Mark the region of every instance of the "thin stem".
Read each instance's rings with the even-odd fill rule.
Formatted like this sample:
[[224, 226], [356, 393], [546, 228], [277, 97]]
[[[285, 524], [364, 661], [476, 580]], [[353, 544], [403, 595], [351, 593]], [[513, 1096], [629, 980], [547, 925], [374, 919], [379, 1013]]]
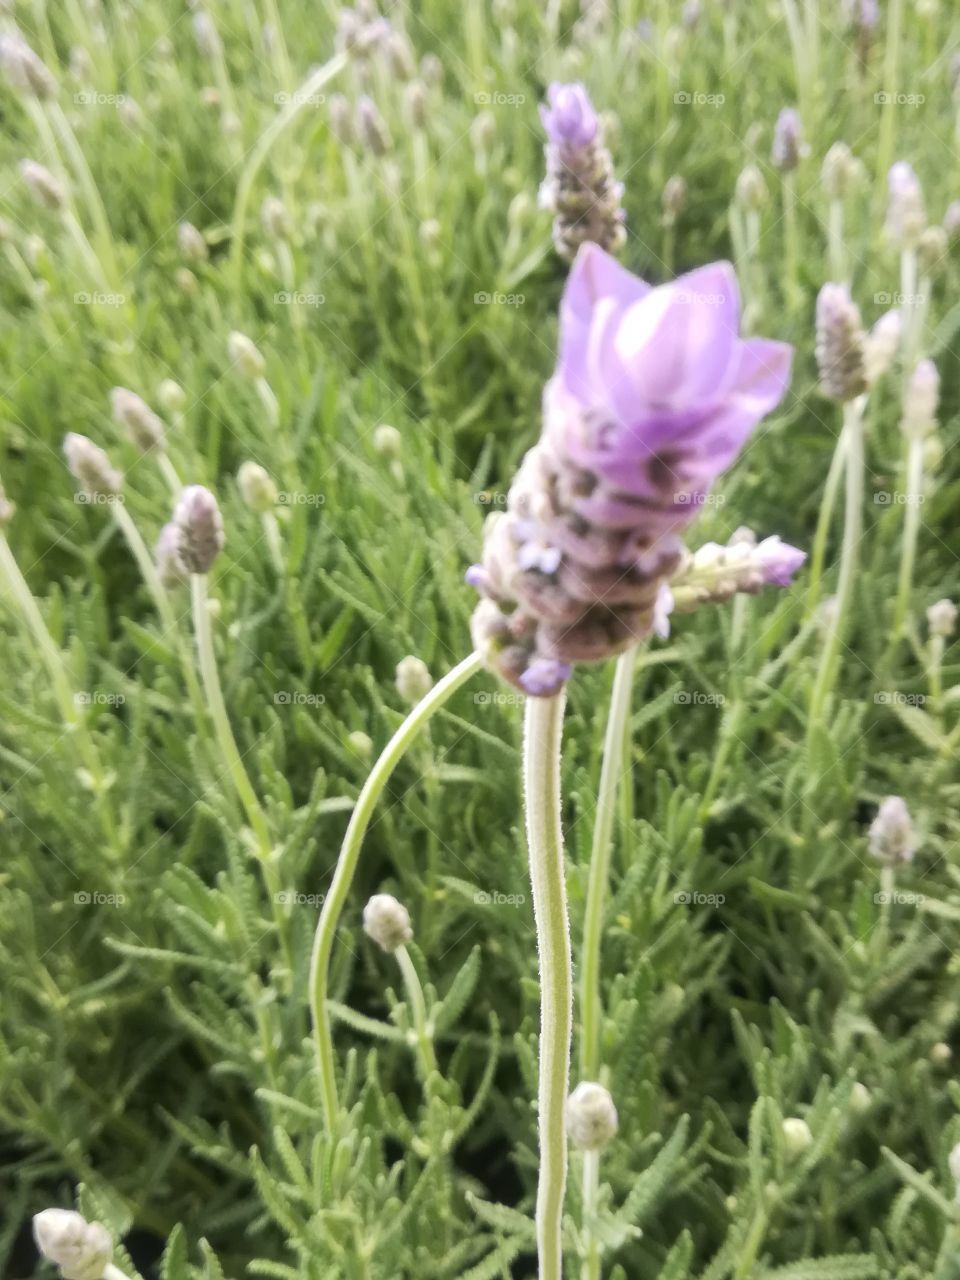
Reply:
[[182, 482], [177, 471], [165, 450], [161, 449], [156, 454], [158, 467], [170, 489], [173, 497], [178, 499], [183, 487]]
[[402, 974], [411, 1009], [416, 1040], [424, 1078], [429, 1077], [438, 1067], [431, 1037], [427, 1025], [426, 1007], [421, 983], [415, 967], [405, 945], [401, 945], [394, 953]]
[[326, 83], [339, 73], [347, 63], [347, 54], [340, 52], [307, 77], [307, 78], [263, 133], [250, 154], [239, 180], [231, 225], [231, 266], [235, 286], [239, 289], [244, 245], [245, 225], [253, 184], [260, 169], [275, 147], [279, 138], [311, 102]]
[[909, 606], [921, 519], [921, 509], [923, 498], [924, 438], [915, 432], [909, 439], [907, 461], [904, 523], [892, 636], [895, 641], [901, 636], [906, 622]]
[[309, 995], [313, 1025], [315, 1050], [326, 1125], [329, 1132], [334, 1130], [338, 1109], [338, 1097], [331, 1031], [327, 1006], [330, 956], [340, 917], [352, 884], [363, 840], [377, 802], [395, 768], [421, 729], [431, 717], [482, 665], [480, 655], [473, 653], [454, 668], [414, 707], [390, 740], [368, 777], [357, 800], [341, 846], [329, 891], [326, 895], [313, 942], [309, 982]]
[[830, 465], [823, 493], [811, 552], [806, 611], [808, 616], [813, 612], [819, 599], [828, 536], [836, 505], [841, 479], [845, 471], [848, 436], [845, 426], [839, 434]]
[[592, 841], [581, 960], [580, 999], [581, 1034], [580, 1055], [580, 1077], [585, 1080], [597, 1079], [600, 1067], [600, 1046], [603, 1006], [600, 987], [603, 922], [611, 859], [613, 824], [624, 759], [637, 648], [632, 647], [620, 656], [616, 665], [605, 739]]
[[111, 284], [119, 286], [121, 278], [117, 265], [112, 234], [100, 194], [76, 136], [65, 114], [56, 102], [50, 102], [46, 109], [78, 181], [85, 205], [92, 224], [99, 257], [103, 263]]
[[834, 616], [828, 630], [812, 695], [809, 723], [808, 746], [834, 686], [847, 615], [851, 604], [858, 562], [862, 523], [862, 510], [864, 475], [863, 415], [865, 397], [861, 396], [844, 405], [844, 432], [847, 436], [846, 467], [846, 498], [844, 530]]
[[842, 198], [835, 197], [830, 200], [828, 215], [828, 237], [830, 272], [830, 279], [842, 283], [849, 283], [846, 253], [845, 234], [845, 210]]
[[5, 536], [0, 535], [0, 573], [44, 660], [63, 721], [77, 746], [80, 758], [89, 776], [99, 815], [111, 854], [119, 856], [118, 832], [112, 808], [107, 797], [108, 781], [96, 747], [79, 710], [63, 656], [48, 629], [46, 623]]
[[567, 1144], [564, 1113], [569, 1084], [572, 1019], [572, 965], [563, 856], [560, 803], [560, 757], [565, 696], [562, 692], [551, 698], [528, 698], [525, 712], [524, 787], [532, 892], [540, 969], [541, 1005], [538, 1106], [540, 1164], [536, 1211], [536, 1229], [540, 1280], [562, 1280], [562, 1216], [567, 1170]]
[[582, 1280], [601, 1280], [601, 1257], [600, 1244], [594, 1229], [598, 1203], [599, 1181], [600, 1149], [582, 1151], [582, 1201], [583, 1209], [582, 1232], [585, 1247], [581, 1272]]
[[798, 280], [798, 271], [799, 257], [795, 177], [791, 171], [782, 174], [782, 182], [784, 221], [786, 290], [789, 298], [793, 303], [802, 295]]
[[[903, 0], [890, 0], [887, 12], [886, 35], [883, 69], [883, 88], [886, 93], [895, 97], [899, 91], [899, 62], [902, 37]], [[877, 184], [884, 184], [892, 161], [895, 135], [895, 118], [900, 113], [889, 105], [881, 114], [880, 137], [877, 152]]]

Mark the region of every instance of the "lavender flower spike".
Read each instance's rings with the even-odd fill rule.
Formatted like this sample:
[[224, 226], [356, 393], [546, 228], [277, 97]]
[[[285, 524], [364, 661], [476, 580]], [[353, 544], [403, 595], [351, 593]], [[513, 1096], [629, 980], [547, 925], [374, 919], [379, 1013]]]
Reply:
[[780, 402], [788, 383], [792, 350], [781, 342], [739, 339], [739, 298], [733, 269], [726, 263], [712, 264], [655, 289], [643, 283], [592, 243], [580, 248], [561, 303], [558, 364], [544, 392], [541, 441], [526, 455], [510, 489], [506, 512], [487, 519], [483, 560], [467, 576], [483, 597], [471, 622], [475, 645], [502, 677], [535, 697], [555, 694], [576, 661], [598, 661], [622, 651], [663, 626], [669, 606], [669, 581], [684, 556], [679, 532], [691, 522], [716, 478], [729, 466], [760, 419]]
[[788, 172], [796, 169], [801, 158], [806, 152], [802, 137], [802, 128], [799, 115], [795, 109], [785, 107], [779, 114], [774, 130], [771, 158], [773, 165], [782, 172]]
[[888, 202], [886, 226], [887, 235], [896, 248], [915, 246], [927, 223], [922, 187], [914, 170], [908, 162], [898, 161], [891, 168], [888, 175]]
[[610, 154], [604, 145], [598, 116], [584, 87], [580, 83], [562, 84], [554, 82], [548, 88], [548, 105], [540, 107], [540, 114], [548, 139], [546, 149], [547, 173], [540, 191], [540, 204], [555, 214], [553, 237], [556, 250], [561, 257], [571, 260], [582, 243], [593, 242], [608, 250], [616, 250], [624, 241], [624, 212], [620, 205], [623, 188], [615, 179]]
[[669, 582], [674, 611], [686, 612], [702, 604], [726, 601], [735, 593], [757, 593], [767, 586], [787, 587], [807, 557], [805, 552], [784, 542], [776, 535], [768, 537], [757, 543], [751, 530], [737, 530], [727, 545], [708, 542], [686, 557], [677, 573]]
[[862, 327], [860, 312], [850, 297], [849, 290], [842, 284], [829, 283], [823, 286], [818, 296], [816, 310], [816, 357], [820, 375], [822, 393], [828, 398], [843, 402], [854, 399], [867, 389], [866, 353], [867, 339]]
[[174, 511], [172, 522], [177, 538], [176, 545], [177, 557], [184, 568], [191, 574], [206, 574], [222, 549], [225, 541], [223, 524], [216, 498], [208, 489], [199, 485], [191, 485], [183, 489]]

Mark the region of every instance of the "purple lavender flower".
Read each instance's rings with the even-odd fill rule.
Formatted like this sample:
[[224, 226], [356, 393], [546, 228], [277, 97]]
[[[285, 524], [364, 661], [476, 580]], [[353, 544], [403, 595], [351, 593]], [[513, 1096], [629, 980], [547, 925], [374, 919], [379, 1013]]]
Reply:
[[804, 152], [801, 122], [798, 112], [791, 108], [784, 108], [779, 114], [774, 130], [771, 158], [773, 165], [782, 172], [788, 172], [796, 169]]
[[[218, 504], [213, 494], [205, 486], [189, 485], [182, 490], [176, 504], [171, 522], [176, 534], [176, 555], [183, 567], [191, 574], [207, 574], [225, 542], [223, 523]], [[165, 530], [162, 537], [171, 537]]]
[[840, 402], [851, 401], [867, 389], [867, 339], [862, 327], [860, 312], [850, 295], [849, 289], [844, 284], [828, 283], [821, 288], [816, 304], [816, 342], [815, 351], [820, 377], [821, 392], [827, 397]]
[[907, 161], [898, 161], [892, 165], [888, 175], [888, 201], [886, 231], [893, 244], [899, 248], [914, 245], [926, 226], [926, 215], [922, 187], [913, 167]]
[[583, 85], [579, 83], [564, 84], [553, 82], [547, 90], [548, 105], [539, 106], [540, 116], [550, 143], [561, 148], [580, 149], [589, 145], [597, 137], [599, 122], [597, 114]]
[[[467, 575], [483, 596], [473, 619], [474, 642], [506, 679], [538, 697], [555, 692], [571, 662], [601, 660], [664, 628], [671, 603], [663, 590], [684, 555], [678, 533], [693, 519], [716, 478], [729, 466], [760, 419], [780, 402], [788, 384], [792, 352], [784, 343], [739, 337], [739, 297], [733, 269], [725, 262], [702, 268], [666, 285], [652, 289], [592, 243], [582, 245], [561, 302], [558, 364], [544, 392], [541, 440], [525, 457], [509, 492], [507, 511], [488, 520], [483, 561]], [[544, 670], [543, 659], [560, 665]]]
[[578, 83], [567, 84], [553, 83], [548, 88], [548, 105], [540, 107], [541, 118], [548, 137], [546, 149], [546, 176], [540, 190], [540, 204], [555, 214], [553, 229], [554, 246], [561, 257], [571, 260], [581, 244], [591, 241], [610, 251], [621, 246], [624, 239], [624, 212], [620, 205], [624, 187], [615, 180], [611, 157], [603, 142], [598, 116], [584, 87]]

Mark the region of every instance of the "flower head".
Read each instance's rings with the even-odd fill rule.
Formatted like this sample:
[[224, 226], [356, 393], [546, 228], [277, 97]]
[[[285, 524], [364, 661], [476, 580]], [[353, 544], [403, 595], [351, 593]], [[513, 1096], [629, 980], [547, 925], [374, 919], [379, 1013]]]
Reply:
[[624, 241], [624, 212], [620, 206], [623, 188], [614, 178], [611, 156], [604, 145], [598, 116], [584, 87], [580, 83], [562, 84], [554, 82], [548, 89], [548, 106], [541, 105], [540, 112], [548, 140], [545, 150], [547, 172], [540, 191], [540, 204], [555, 214], [553, 237], [556, 250], [563, 258], [572, 259], [581, 243], [593, 242], [606, 249], [617, 249]]
[[607, 1089], [598, 1083], [584, 1081], [577, 1085], [567, 1099], [565, 1111], [567, 1131], [574, 1145], [583, 1150], [593, 1151], [601, 1149], [616, 1136], [619, 1126], [619, 1118], [611, 1096]]
[[386, 952], [393, 953], [412, 939], [413, 933], [408, 911], [396, 898], [388, 894], [376, 894], [369, 899], [363, 911], [363, 927], [368, 936]]
[[933, 360], [923, 359], [917, 365], [910, 376], [904, 393], [902, 429], [908, 436], [928, 434], [935, 429], [939, 402], [939, 375]]
[[426, 664], [419, 658], [413, 655], [408, 655], [399, 662], [396, 668], [395, 679], [396, 687], [402, 699], [411, 704], [418, 703], [433, 688], [433, 680]]
[[115, 495], [120, 492], [123, 482], [123, 475], [112, 466], [105, 451], [84, 435], [70, 432], [66, 435], [63, 442], [63, 449], [69, 470], [80, 486], [82, 493], [89, 497]]
[[56, 92], [56, 80], [46, 65], [18, 32], [11, 32], [0, 36], [0, 66], [12, 87], [18, 91], [42, 99], [50, 98]]
[[845, 285], [829, 283], [823, 286], [818, 296], [816, 310], [816, 357], [821, 379], [821, 390], [826, 397], [839, 401], [850, 401], [866, 390], [866, 339], [862, 326], [860, 314]]
[[165, 429], [162, 421], [139, 395], [126, 388], [114, 387], [110, 394], [111, 407], [115, 421], [124, 428], [135, 445], [144, 453], [153, 448], [163, 448], [165, 440]]
[[177, 502], [171, 522], [176, 532], [176, 552], [178, 560], [190, 574], [206, 574], [224, 546], [225, 539], [222, 519], [216, 499], [208, 489], [199, 485], [191, 485], [183, 489]]
[[792, 108], [784, 108], [779, 114], [774, 130], [771, 158], [773, 165], [783, 173], [796, 169], [805, 150], [803, 142], [801, 122], [798, 112]]
[[555, 82], [549, 86], [547, 93], [548, 104], [539, 106], [540, 117], [549, 140], [553, 145], [563, 148], [577, 149], [585, 147], [594, 141], [598, 133], [600, 121], [584, 86], [579, 83], [564, 84]]
[[662, 626], [668, 602], [662, 591], [683, 556], [679, 533], [693, 519], [715, 480], [730, 465], [760, 419], [780, 402], [789, 381], [791, 349], [782, 343], [739, 337], [739, 297], [732, 267], [722, 262], [653, 289], [589, 243], [579, 252], [561, 303], [557, 369], [544, 391], [544, 422], [540, 441], [526, 456], [509, 491], [507, 511], [487, 520], [483, 562], [470, 571], [469, 580], [484, 597], [473, 618], [473, 638], [503, 677], [536, 696], [555, 692], [573, 662], [599, 660], [624, 649]]
[[62, 210], [66, 202], [66, 193], [62, 184], [47, 167], [33, 160], [22, 160], [19, 166], [20, 173], [29, 192], [36, 202], [46, 208], [55, 211]]
[[113, 1248], [110, 1234], [106, 1227], [97, 1222], [89, 1223], [77, 1211], [49, 1208], [35, 1215], [33, 1221], [34, 1236], [41, 1255], [60, 1267], [64, 1280], [100, 1280], [112, 1257]]
[[904, 800], [898, 796], [887, 796], [881, 803], [869, 830], [869, 851], [874, 858], [888, 865], [911, 862], [915, 854], [916, 838], [910, 814]]
[[926, 216], [922, 189], [916, 173], [908, 162], [898, 161], [891, 168], [888, 175], [888, 202], [886, 228], [890, 240], [898, 248], [915, 245], [926, 225]]
[[958, 613], [957, 606], [947, 598], [943, 598], [927, 608], [926, 613], [930, 634], [945, 638], [952, 636], [956, 628]]

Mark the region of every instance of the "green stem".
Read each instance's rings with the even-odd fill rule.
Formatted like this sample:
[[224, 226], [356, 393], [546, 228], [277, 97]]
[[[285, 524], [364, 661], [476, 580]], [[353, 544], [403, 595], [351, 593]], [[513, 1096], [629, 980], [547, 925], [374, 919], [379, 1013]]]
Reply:
[[812, 614], [819, 599], [828, 536], [834, 513], [841, 479], [845, 470], [848, 437], [845, 427], [838, 436], [824, 488], [811, 554], [806, 609], [807, 617]]
[[863, 415], [865, 397], [861, 396], [844, 405], [844, 433], [847, 437], [846, 464], [846, 497], [844, 531], [834, 617], [828, 629], [811, 700], [808, 735], [808, 745], [821, 718], [834, 685], [847, 616], [851, 605], [857, 569], [862, 526], [862, 511], [864, 475]]
[[235, 288], [239, 290], [244, 245], [245, 225], [253, 184], [262, 166], [275, 147], [279, 138], [310, 103], [311, 99], [335, 76], [346, 66], [347, 58], [346, 53], [338, 53], [310, 75], [263, 133], [250, 154], [239, 180], [231, 225], [231, 267]]
[[[899, 61], [902, 36], [903, 0], [890, 0], [887, 11], [886, 38], [883, 69], [883, 90], [889, 95], [896, 95], [899, 91]], [[889, 104], [881, 114], [880, 136], [877, 151], [877, 182], [885, 187], [888, 172], [893, 159], [896, 117], [901, 113]]]
[[481, 657], [475, 652], [451, 670], [411, 711], [390, 740], [368, 777], [359, 795], [344, 836], [329, 891], [326, 895], [315, 934], [310, 965], [309, 992], [316, 1058], [326, 1125], [329, 1132], [334, 1130], [338, 1109], [338, 1097], [331, 1031], [327, 1006], [330, 956], [340, 917], [352, 884], [363, 839], [378, 800], [395, 768], [423, 726], [430, 718], [482, 665]]
[[844, 222], [845, 209], [842, 198], [835, 197], [830, 200], [828, 215], [828, 235], [830, 279], [837, 282], [848, 283]]
[[101, 196], [75, 134], [65, 114], [57, 102], [49, 102], [46, 108], [62, 147], [70, 162], [77, 180], [92, 225], [99, 258], [102, 262], [111, 285], [118, 290], [122, 280], [116, 260], [113, 238]]
[[562, 1216], [567, 1170], [567, 1144], [564, 1113], [569, 1084], [572, 1021], [572, 966], [563, 856], [560, 802], [560, 757], [565, 696], [562, 692], [551, 698], [527, 698], [524, 743], [524, 790], [532, 892], [540, 968], [541, 1016], [539, 1055], [538, 1114], [540, 1163], [536, 1211], [536, 1230], [540, 1280], [562, 1280]]
[[405, 945], [401, 945], [394, 953], [401, 971], [410, 1004], [418, 1049], [423, 1074], [426, 1079], [437, 1070], [437, 1063], [432, 1040], [427, 1027], [426, 1007], [421, 983], [415, 967]]
[[294, 971], [286, 918], [282, 910], [282, 893], [274, 860], [272, 842], [266, 818], [243, 763], [230, 723], [222, 692], [214, 649], [207, 594], [207, 578], [205, 574], [191, 574], [191, 592], [194, 624], [201, 678], [222, 759], [255, 836], [258, 857], [271, 906], [278, 938], [291, 979]]
[[605, 902], [610, 870], [613, 825], [618, 791], [623, 768], [637, 648], [633, 647], [620, 655], [616, 665], [605, 739], [592, 841], [581, 960], [580, 999], [581, 1034], [580, 1057], [580, 1077], [585, 1080], [597, 1080], [600, 1066], [600, 1047], [603, 1007], [600, 987], [602, 938]]
[[598, 1203], [599, 1181], [600, 1149], [582, 1151], [582, 1195], [583, 1209], [582, 1232], [584, 1243], [584, 1251], [581, 1280], [601, 1280], [601, 1257], [600, 1244], [594, 1229]]
[[907, 461], [904, 524], [892, 636], [895, 641], [901, 636], [906, 622], [909, 607], [918, 539], [921, 522], [921, 508], [923, 495], [924, 438], [915, 432], [909, 439]]
[[799, 257], [795, 177], [792, 172], [785, 172], [782, 176], [784, 223], [786, 291], [791, 302], [795, 302], [802, 294], [798, 279], [798, 271]]
[[177, 471], [165, 450], [161, 450], [156, 454], [158, 467], [170, 489], [174, 500], [178, 498], [183, 487], [182, 482]]

